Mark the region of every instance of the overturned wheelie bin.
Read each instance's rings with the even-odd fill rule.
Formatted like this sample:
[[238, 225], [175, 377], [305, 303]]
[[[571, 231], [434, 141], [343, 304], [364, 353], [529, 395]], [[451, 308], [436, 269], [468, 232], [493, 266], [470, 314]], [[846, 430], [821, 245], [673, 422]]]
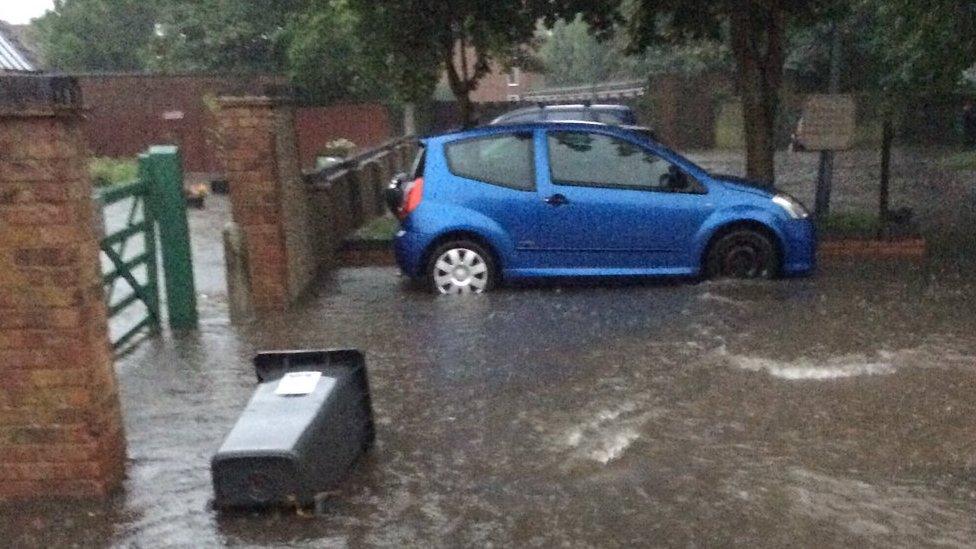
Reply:
[[259, 385], [247, 406], [211, 462], [216, 508], [259, 507], [282, 505], [311, 506], [317, 494], [334, 489], [359, 455], [371, 447], [375, 438], [369, 387], [363, 354], [356, 350], [302, 350], [258, 353], [254, 360]]

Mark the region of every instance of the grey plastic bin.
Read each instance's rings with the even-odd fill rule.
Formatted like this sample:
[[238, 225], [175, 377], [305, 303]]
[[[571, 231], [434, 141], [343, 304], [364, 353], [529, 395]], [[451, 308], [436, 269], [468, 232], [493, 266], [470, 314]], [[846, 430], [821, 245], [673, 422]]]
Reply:
[[[259, 353], [254, 360], [259, 385], [247, 406], [211, 462], [211, 469], [215, 495], [215, 505], [219, 508], [282, 505], [311, 505], [317, 494], [334, 489], [360, 454], [372, 447], [375, 437], [369, 388], [363, 354], [356, 350], [303, 350]], [[298, 396], [281, 396], [274, 394], [278, 383], [287, 372], [319, 371], [323, 374], [312, 394]]]

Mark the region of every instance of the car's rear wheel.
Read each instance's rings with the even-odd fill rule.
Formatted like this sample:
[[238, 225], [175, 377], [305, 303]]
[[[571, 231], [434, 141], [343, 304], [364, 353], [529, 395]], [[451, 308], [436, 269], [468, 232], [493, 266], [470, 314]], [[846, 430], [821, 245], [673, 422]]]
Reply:
[[497, 273], [492, 255], [483, 246], [468, 240], [459, 240], [443, 243], [430, 254], [426, 270], [428, 285], [436, 294], [458, 294], [483, 293], [493, 288], [497, 281]]
[[778, 260], [776, 247], [767, 235], [751, 229], [737, 229], [722, 236], [712, 244], [706, 258], [706, 275], [711, 278], [766, 279], [775, 277], [778, 272]]

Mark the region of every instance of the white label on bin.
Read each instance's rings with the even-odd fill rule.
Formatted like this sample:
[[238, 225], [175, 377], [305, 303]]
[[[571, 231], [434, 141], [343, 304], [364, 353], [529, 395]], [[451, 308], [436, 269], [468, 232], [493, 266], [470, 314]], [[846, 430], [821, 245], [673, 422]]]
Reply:
[[323, 373], [316, 371], [309, 371], [307, 372], [294, 372], [285, 374], [279, 382], [274, 394], [284, 396], [305, 395], [313, 393]]

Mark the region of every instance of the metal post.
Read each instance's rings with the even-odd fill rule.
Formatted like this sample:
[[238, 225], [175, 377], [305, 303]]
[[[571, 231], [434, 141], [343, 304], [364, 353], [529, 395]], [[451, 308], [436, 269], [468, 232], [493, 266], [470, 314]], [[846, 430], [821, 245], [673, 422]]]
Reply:
[[[834, 151], [821, 151], [815, 200], [815, 217], [821, 221], [829, 215], [829, 206], [832, 188], [832, 180], [834, 161]], [[829, 93], [834, 94], [839, 93], [841, 45], [841, 35], [835, 22], [831, 27], [831, 45], [830, 58]]]
[[[147, 191], [142, 197], [143, 219], [147, 226], [144, 235], [144, 246], [147, 257], [146, 267], [147, 271], [146, 288], [147, 301], [146, 305], [150, 316], [150, 333], [157, 333], [161, 327], [160, 316], [158, 272], [158, 253], [156, 243], [155, 207], [150, 175], [150, 163], [148, 155], [144, 153], [138, 156], [138, 180], [146, 184]], [[138, 200], [138, 197], [133, 197], [133, 200]]]
[[154, 146], [149, 149], [149, 168], [151, 180], [151, 195], [154, 202], [153, 211], [158, 222], [167, 306], [170, 327], [174, 329], [192, 329], [197, 327], [198, 320], [187, 215], [183, 190], [183, 177], [181, 160], [178, 149], [173, 146]]

